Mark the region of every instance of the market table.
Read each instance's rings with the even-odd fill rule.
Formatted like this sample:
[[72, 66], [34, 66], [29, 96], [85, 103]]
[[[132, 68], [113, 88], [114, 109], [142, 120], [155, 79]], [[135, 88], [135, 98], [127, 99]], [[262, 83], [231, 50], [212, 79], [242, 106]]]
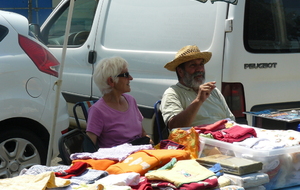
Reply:
[[292, 187], [288, 187], [280, 189], [278, 190], [299, 190], [300, 188], [300, 186], [294, 186]]
[[[252, 116], [252, 126], [261, 128], [272, 129], [280, 129], [287, 130], [289, 129], [298, 130], [298, 125], [300, 122], [300, 108], [295, 108], [293, 109], [272, 110], [267, 110], [255, 112], [242, 112], [245, 114]], [[268, 120], [264, 123], [270, 123], [270, 125], [263, 124], [264, 120]]]

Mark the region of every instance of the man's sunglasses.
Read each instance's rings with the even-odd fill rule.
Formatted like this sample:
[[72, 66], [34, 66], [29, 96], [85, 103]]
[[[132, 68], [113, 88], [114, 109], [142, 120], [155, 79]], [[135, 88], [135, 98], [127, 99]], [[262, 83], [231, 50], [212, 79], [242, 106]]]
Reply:
[[122, 73], [116, 76], [117, 77], [122, 77], [129, 78], [130, 75], [129, 72], [124, 72], [126, 73]]

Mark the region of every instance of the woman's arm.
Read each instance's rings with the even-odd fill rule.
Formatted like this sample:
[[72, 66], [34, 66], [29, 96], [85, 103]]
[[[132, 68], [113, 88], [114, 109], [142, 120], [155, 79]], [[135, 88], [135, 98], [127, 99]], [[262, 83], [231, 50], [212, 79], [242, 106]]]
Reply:
[[94, 133], [90, 132], [87, 131], [86, 133], [89, 138], [91, 139], [95, 146], [97, 143], [97, 137]]
[[150, 137], [148, 134], [147, 136], [147, 134], [143, 127], [142, 128], [142, 137], [146, 136], [150, 138], [150, 144], [152, 144], [153, 146], [154, 143]]

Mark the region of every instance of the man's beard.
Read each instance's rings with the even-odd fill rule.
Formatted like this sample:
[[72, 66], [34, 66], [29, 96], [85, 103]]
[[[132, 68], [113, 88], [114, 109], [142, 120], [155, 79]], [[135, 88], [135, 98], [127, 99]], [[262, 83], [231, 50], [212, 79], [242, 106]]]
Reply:
[[[183, 81], [185, 85], [189, 87], [195, 89], [193, 90], [198, 90], [200, 85], [204, 83], [205, 81], [205, 72], [195, 72], [195, 73], [190, 75], [189, 73], [185, 72], [183, 77]], [[202, 77], [197, 79], [195, 77], [199, 75], [202, 75]]]

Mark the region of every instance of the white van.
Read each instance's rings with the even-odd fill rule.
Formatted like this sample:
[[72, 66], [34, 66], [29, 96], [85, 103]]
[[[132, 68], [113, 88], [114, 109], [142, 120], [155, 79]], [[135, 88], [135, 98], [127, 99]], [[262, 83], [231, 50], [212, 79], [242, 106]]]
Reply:
[[[80, 0], [76, 0], [73, 15], [64, 71], [62, 90], [65, 98], [69, 104], [84, 100], [98, 99], [101, 95], [92, 78], [94, 67], [102, 58], [118, 55], [126, 59], [129, 63], [129, 70], [134, 79], [131, 83], [131, 93], [136, 99], [140, 109], [145, 119], [143, 123], [148, 133], [156, 135], [153, 106], [156, 101], [160, 99], [166, 88], [177, 82], [176, 74], [163, 68], [166, 63], [172, 60], [179, 49], [187, 45], [197, 45], [201, 51], [210, 51], [213, 55], [211, 60], [206, 66], [206, 75], [207, 81], [217, 81], [217, 86], [223, 93], [238, 122], [251, 124], [251, 118], [242, 113], [246, 111], [260, 111], [266, 109], [279, 109], [300, 107], [300, 0], [231, 0], [209, 0]], [[41, 27], [40, 37], [60, 61], [70, 0], [62, 0]]]

